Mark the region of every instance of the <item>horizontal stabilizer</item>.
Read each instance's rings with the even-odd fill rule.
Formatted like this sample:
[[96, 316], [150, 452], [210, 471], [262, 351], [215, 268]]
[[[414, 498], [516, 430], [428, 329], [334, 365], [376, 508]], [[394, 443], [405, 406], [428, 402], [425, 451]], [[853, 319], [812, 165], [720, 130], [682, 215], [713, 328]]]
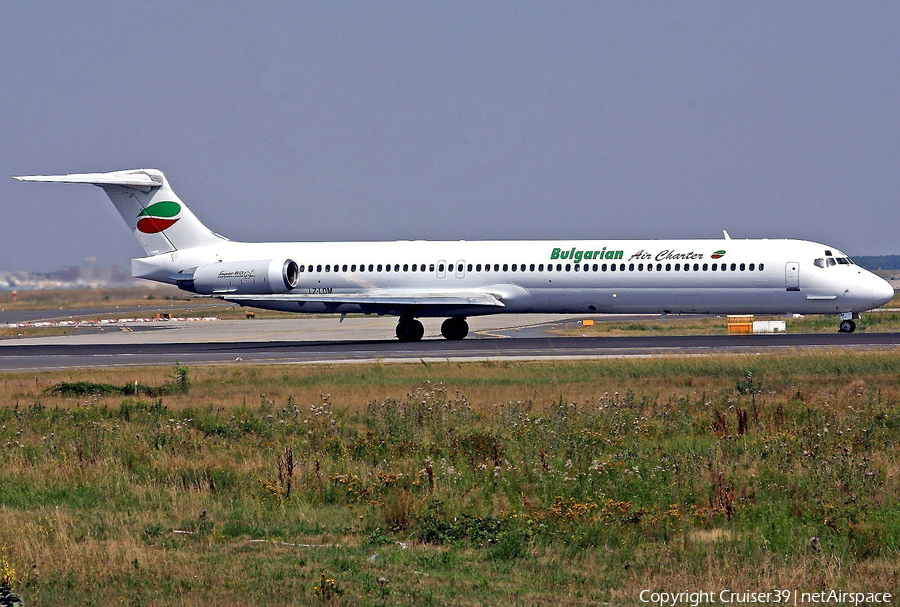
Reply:
[[94, 173], [55, 175], [13, 176], [17, 180], [27, 182], [80, 183], [101, 186], [119, 186], [146, 189], [163, 186], [163, 178], [161, 172], [150, 170], [130, 170], [105, 173]]

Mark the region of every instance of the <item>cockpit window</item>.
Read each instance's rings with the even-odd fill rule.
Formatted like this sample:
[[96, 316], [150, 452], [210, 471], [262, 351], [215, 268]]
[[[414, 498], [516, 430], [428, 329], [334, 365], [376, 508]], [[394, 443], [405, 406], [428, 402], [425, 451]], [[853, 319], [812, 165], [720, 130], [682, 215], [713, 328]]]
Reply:
[[830, 267], [836, 265], [836, 262], [834, 258], [829, 258], [825, 261], [827, 261], [827, 265]]
[[823, 268], [825, 267], [825, 262], [824, 258], [818, 258], [814, 260], [814, 265], [818, 267]]
[[844, 257], [840, 257], [842, 258], [837, 258], [837, 262], [840, 264], [845, 265], [850, 265], [848, 259]]

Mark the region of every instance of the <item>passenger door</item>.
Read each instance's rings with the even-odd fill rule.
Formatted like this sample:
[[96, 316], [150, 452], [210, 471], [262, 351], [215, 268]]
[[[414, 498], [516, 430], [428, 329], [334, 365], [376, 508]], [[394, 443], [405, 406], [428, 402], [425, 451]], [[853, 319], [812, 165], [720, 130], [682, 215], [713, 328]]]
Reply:
[[787, 262], [785, 269], [785, 285], [787, 291], [800, 291], [799, 278], [799, 262]]

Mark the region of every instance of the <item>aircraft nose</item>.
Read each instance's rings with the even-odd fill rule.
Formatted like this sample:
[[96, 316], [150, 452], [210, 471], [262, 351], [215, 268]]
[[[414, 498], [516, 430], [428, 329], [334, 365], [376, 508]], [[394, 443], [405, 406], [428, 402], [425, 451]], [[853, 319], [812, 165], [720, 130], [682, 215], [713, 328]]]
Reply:
[[873, 285], [873, 298], [877, 308], [887, 303], [893, 299], [894, 295], [894, 290], [891, 284], [887, 281], [878, 277], [878, 284]]

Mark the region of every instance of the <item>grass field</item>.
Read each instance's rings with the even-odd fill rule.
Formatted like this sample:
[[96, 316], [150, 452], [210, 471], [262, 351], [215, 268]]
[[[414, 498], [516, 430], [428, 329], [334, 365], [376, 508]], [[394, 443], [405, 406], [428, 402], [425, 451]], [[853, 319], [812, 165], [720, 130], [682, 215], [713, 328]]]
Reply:
[[691, 357], [563, 363], [500, 363], [138, 369], [18, 375], [0, 377], [0, 574], [29, 605], [305, 604], [384, 605], [546, 605], [637, 604], [642, 588], [672, 592], [693, 590], [894, 591], [900, 587], [900, 454], [900, 361], [894, 352], [844, 352], [821, 354]]

